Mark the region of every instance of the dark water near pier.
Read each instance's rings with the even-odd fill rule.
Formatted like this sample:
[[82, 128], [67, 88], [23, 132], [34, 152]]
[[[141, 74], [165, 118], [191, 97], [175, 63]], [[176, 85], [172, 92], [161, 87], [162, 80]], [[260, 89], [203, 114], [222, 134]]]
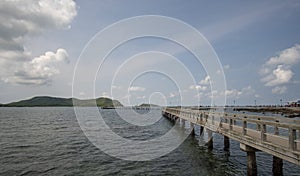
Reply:
[[[246, 154], [239, 149], [239, 143], [231, 140], [230, 154], [223, 151], [223, 137], [218, 135], [214, 135], [214, 150], [210, 151], [204, 146], [199, 146], [198, 141], [199, 128], [196, 128], [196, 136], [187, 138], [177, 149], [166, 155], [156, 159], [148, 161], [126, 161], [109, 156], [96, 147], [85, 137], [78, 124], [73, 108], [54, 107], [38, 108], [0, 108], [0, 175], [224, 175], [246, 175]], [[114, 110], [100, 110], [106, 122], [111, 123], [110, 127], [117, 133], [125, 137], [140, 140], [144, 140], [165, 134], [171, 128], [173, 124], [163, 117], [154, 125], [146, 130], [143, 128], [133, 128], [122, 122], [116, 123]], [[259, 175], [272, 175], [272, 156], [258, 151], [257, 156], [258, 171]], [[300, 170], [299, 166], [284, 161], [284, 175], [300, 175]]]

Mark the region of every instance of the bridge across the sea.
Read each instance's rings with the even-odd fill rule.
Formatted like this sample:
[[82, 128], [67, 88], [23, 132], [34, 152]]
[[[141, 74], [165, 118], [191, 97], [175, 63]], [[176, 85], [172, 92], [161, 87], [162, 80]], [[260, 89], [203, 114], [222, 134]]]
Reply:
[[192, 133], [194, 133], [194, 125], [200, 125], [200, 135], [203, 134], [204, 128], [205, 128], [210, 139], [207, 144], [208, 148], [213, 149], [213, 142], [212, 133], [218, 133], [224, 136], [224, 149], [229, 150], [230, 145], [229, 138], [240, 142], [240, 148], [247, 153], [247, 171], [248, 175], [257, 175], [256, 155], [255, 151], [262, 151], [273, 155], [273, 175], [282, 175], [282, 170], [283, 164], [282, 159], [291, 162], [300, 166], [300, 120], [286, 118], [243, 114], [220, 112], [216, 112], [205, 110], [195, 110], [187, 108], [166, 108], [162, 110], [162, 114], [170, 120], [175, 121], [179, 120], [183, 122], [187, 121], [190, 122], [193, 129]]

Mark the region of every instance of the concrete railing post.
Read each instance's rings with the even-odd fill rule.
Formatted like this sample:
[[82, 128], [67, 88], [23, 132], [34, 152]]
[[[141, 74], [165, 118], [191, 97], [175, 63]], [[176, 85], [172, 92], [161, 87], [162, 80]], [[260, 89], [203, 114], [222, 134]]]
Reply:
[[[277, 125], [276, 124], [274, 127], [274, 133], [275, 135], [279, 135], [279, 129]], [[277, 119], [276, 122], [278, 125], [279, 121]]]
[[230, 131], [233, 130], [233, 126], [232, 128], [233, 123], [233, 119], [231, 117], [229, 120], [229, 129]]
[[247, 131], [247, 120], [246, 122], [247, 118], [248, 117], [244, 117], [243, 126], [243, 135], [246, 135]]
[[295, 143], [296, 137], [296, 130], [291, 128], [289, 128], [289, 148], [292, 150], [296, 150], [296, 141]]
[[[258, 131], [262, 130], [261, 129], [261, 126], [258, 122], [256, 125], [257, 132]], [[260, 121], [260, 118], [256, 119], [259, 121]]]
[[262, 142], [266, 141], [266, 125], [264, 124], [260, 125], [262, 126], [261, 129], [261, 140]]

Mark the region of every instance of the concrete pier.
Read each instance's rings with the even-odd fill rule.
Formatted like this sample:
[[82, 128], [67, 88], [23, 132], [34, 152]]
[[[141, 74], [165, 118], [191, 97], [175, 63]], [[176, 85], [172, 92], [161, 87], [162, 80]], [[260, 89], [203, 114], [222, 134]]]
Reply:
[[[273, 155], [273, 170], [272, 168], [273, 175], [283, 175], [283, 160], [285, 160], [295, 164], [300, 165], [300, 120], [294, 119], [273, 117], [271, 116], [263, 116], [247, 114], [222, 113], [218, 112], [212, 112], [205, 110], [195, 110], [187, 108], [165, 108], [162, 113], [166, 117], [172, 120], [172, 116], [179, 118], [184, 125], [185, 121], [190, 122], [194, 133], [194, 125], [199, 125], [200, 129], [200, 136], [203, 137], [204, 127], [206, 131], [209, 139], [206, 144], [208, 149], [213, 149], [213, 142], [212, 133], [218, 133], [224, 136], [224, 150], [228, 151], [230, 147], [230, 140], [234, 140], [240, 142], [240, 148], [247, 153], [247, 175], [257, 175], [256, 155], [256, 151], [261, 151]], [[279, 134], [281, 129], [287, 131], [287, 134]], [[215, 117], [220, 117], [221, 121], [217, 121]]]
[[207, 145], [208, 149], [212, 150], [213, 148], [213, 142], [212, 131], [207, 129], [208, 136], [208, 140]]
[[230, 146], [230, 142], [229, 138], [230, 137], [224, 136], [224, 151], [229, 151]]
[[275, 156], [273, 156], [273, 162], [272, 171], [274, 176], [282, 176], [283, 174], [283, 161], [282, 159]]
[[250, 176], [257, 176], [257, 168], [256, 159], [256, 155], [255, 151], [247, 151], [247, 175]]
[[247, 175], [250, 176], [257, 176], [257, 170], [256, 157], [256, 153], [257, 149], [251, 147], [243, 144], [240, 144], [240, 146], [241, 150], [247, 152]]
[[204, 128], [203, 126], [200, 126], [200, 136], [203, 134]]
[[194, 125], [191, 121], [190, 124], [190, 128], [192, 128], [191, 135], [193, 135], [194, 137], [195, 133]]

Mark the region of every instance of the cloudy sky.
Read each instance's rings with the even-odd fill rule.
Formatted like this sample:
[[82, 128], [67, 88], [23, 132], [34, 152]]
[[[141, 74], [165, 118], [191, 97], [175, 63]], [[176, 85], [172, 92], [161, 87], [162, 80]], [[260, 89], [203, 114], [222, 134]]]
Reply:
[[[300, 22], [300, 2], [296, 0], [281, 1], [277, 0], [240, 2], [241, 1], [205, 1], [153, 0], [149, 1], [133, 0], [124, 1], [118, 0], [86, 1], [57, 0], [53, 1], [43, 0], [18, 0], [14, 1], [2, 0], [0, 4], [0, 88], [0, 104], [41, 95], [68, 97], [89, 98], [95, 96], [108, 96], [119, 100], [126, 105], [134, 105], [146, 102], [161, 104], [211, 104], [211, 97], [219, 97], [226, 96], [227, 104], [253, 105], [255, 101], [259, 104], [279, 104], [281, 98], [284, 102], [300, 98]], [[202, 65], [188, 49], [183, 47], [176, 42], [157, 37], [143, 37], [128, 41], [114, 48], [102, 63], [103, 47], [99, 45], [97, 50], [86, 54], [84, 49], [92, 45], [92, 38], [108, 44], [119, 36], [126, 35], [126, 30], [155, 30], [167, 33], [173, 30], [161, 25], [146, 26], [142, 24], [127, 28], [121, 28], [111, 32], [103, 38], [96, 34], [118, 21], [142, 15], [159, 15], [179, 20], [197, 29], [212, 47], [217, 55], [222, 69], [214, 69], [215, 75], [225, 76], [227, 90], [219, 91], [212, 89], [213, 81], [206, 65]], [[181, 32], [176, 33], [177, 37], [194, 42], [189, 33]], [[81, 74], [74, 77], [79, 80], [76, 86], [76, 90], [72, 92], [74, 72]], [[89, 79], [94, 79], [93, 86], [88, 81]], [[96, 74], [92, 75], [93, 67]], [[80, 68], [81, 73], [74, 68]]]

